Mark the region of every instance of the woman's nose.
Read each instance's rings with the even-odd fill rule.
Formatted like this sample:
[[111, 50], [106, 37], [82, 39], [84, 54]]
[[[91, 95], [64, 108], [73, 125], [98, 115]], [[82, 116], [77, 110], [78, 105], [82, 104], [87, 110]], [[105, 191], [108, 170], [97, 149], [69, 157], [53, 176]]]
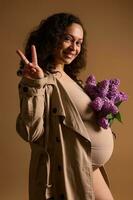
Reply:
[[76, 43], [74, 42], [72, 42], [70, 46], [71, 50], [76, 50]]

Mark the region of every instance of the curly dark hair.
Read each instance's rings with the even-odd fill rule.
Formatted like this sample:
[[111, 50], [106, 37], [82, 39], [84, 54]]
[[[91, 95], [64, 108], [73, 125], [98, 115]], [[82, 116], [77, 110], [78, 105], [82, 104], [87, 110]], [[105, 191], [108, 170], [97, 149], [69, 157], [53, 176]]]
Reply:
[[[85, 39], [86, 34], [85, 30], [79, 18], [78, 17], [68, 13], [57, 13], [41, 21], [38, 27], [35, 28], [29, 35], [26, 45], [25, 50], [25, 54], [28, 60], [31, 61], [31, 45], [35, 45], [36, 47], [38, 59], [38, 65], [43, 69], [45, 73], [49, 72], [53, 73], [52, 71], [55, 67], [53, 64], [53, 53], [54, 49], [58, 47], [60, 40], [60, 39], [63, 35], [67, 27], [74, 23], [80, 24], [83, 30], [83, 36], [84, 34], [83, 42], [81, 48], [81, 50], [79, 54], [71, 63], [64, 66], [64, 70], [73, 80], [78, 81], [77, 76], [81, 69], [85, 67], [86, 65], [86, 37]], [[20, 68], [24, 68], [24, 64], [21, 60], [20, 64]]]

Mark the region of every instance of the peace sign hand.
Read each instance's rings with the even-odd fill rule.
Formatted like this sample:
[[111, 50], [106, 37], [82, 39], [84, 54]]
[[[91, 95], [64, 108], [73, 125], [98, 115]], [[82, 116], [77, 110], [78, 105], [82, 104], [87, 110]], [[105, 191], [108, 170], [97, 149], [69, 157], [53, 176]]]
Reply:
[[32, 58], [32, 62], [29, 62], [29, 61], [26, 57], [22, 52], [22, 51], [18, 49], [16, 52], [17, 52], [17, 53], [20, 57], [24, 63], [25, 65], [23, 72], [23, 77], [29, 78], [32, 79], [39, 79], [44, 77], [44, 73], [42, 69], [38, 66], [37, 56], [36, 49], [34, 45], [32, 45], [31, 48]]

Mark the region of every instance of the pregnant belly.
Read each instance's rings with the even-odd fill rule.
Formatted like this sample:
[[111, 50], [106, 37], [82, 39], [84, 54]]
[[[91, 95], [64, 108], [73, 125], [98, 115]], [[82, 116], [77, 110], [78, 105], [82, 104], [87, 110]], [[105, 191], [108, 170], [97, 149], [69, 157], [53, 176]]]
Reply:
[[113, 135], [110, 128], [106, 129], [100, 128], [96, 128], [95, 124], [89, 123], [90, 122], [85, 122], [85, 125], [87, 129], [89, 136], [91, 140], [91, 151], [92, 161], [92, 165], [96, 167], [99, 167], [105, 164], [110, 158], [112, 154], [114, 146]]

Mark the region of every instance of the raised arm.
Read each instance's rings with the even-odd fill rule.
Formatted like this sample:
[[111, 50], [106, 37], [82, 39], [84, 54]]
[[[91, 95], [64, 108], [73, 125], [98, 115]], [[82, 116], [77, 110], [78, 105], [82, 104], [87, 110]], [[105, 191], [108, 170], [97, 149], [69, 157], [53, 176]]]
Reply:
[[31, 48], [32, 56], [32, 62], [29, 62], [28, 60], [23, 53], [19, 50], [17, 50], [17, 53], [25, 64], [24, 70], [23, 71], [22, 78], [19, 84], [19, 88], [20, 106], [20, 112], [17, 118], [16, 125], [16, 129], [19, 135], [25, 140], [31, 142], [36, 141], [44, 132], [44, 122], [45, 102], [45, 87], [43, 87], [46, 83], [46, 79], [48, 78], [44, 76], [44, 73], [42, 69], [38, 66], [36, 50], [34, 44]]

